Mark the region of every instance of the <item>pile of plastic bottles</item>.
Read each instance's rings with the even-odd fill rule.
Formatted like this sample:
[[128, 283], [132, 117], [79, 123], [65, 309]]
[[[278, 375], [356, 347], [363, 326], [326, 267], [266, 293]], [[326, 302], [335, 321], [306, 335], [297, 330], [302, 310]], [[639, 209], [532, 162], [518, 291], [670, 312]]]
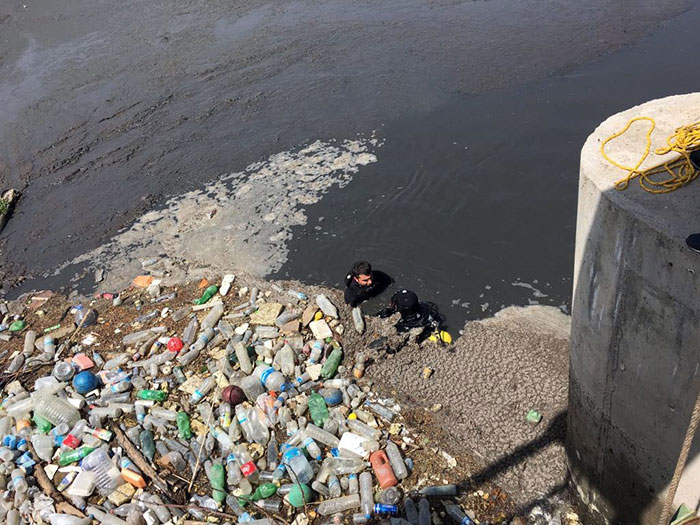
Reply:
[[[423, 497], [417, 504], [400, 489], [411, 473], [412, 461], [402, 456], [401, 439], [388, 431], [400, 415], [374, 398], [363, 377], [365, 362], [363, 355], [355, 353], [351, 369], [341, 345], [343, 329], [336, 306], [323, 294], [311, 301], [302, 292], [286, 291], [274, 285], [264, 298], [257, 289], [240, 289], [236, 297], [244, 302], [234, 306], [229, 294], [234, 278], [226, 275], [221, 286], [208, 286], [193, 305], [143, 314], [136, 319], [138, 330], [121, 336], [121, 349], [103, 356], [63, 341], [58, 347], [50, 334], [38, 340], [35, 331], [24, 333], [24, 350], [12, 359], [7, 373], [19, 371], [25, 360], [38, 359], [51, 372], [27, 386], [15, 380], [4, 387], [0, 415], [0, 486], [5, 489], [0, 500], [0, 516], [4, 523], [49, 523], [53, 525], [86, 525], [91, 520], [56, 511], [56, 501], [31, 479], [35, 468], [42, 468], [62, 498], [98, 522], [111, 525], [152, 525], [212, 518], [224, 523], [249, 522], [258, 525], [292, 521], [300, 515], [307, 521], [364, 523], [378, 517], [415, 525], [428, 525], [431, 521], [430, 503]], [[163, 479], [192, 495], [187, 505], [174, 505], [115, 437], [115, 424]], [[98, 321], [95, 311], [80, 307], [74, 310], [76, 328]], [[421, 496], [455, 496], [455, 486], [425, 488]], [[176, 297], [149, 286], [150, 304], [166, 303]], [[472, 522], [457, 505], [447, 504], [444, 510], [463, 525]], [[275, 316], [272, 322], [254, 317], [266, 302]], [[361, 312], [354, 310], [350, 319], [358, 331], [365, 330]], [[170, 329], [159, 323], [166, 316], [172, 320]], [[122, 299], [115, 296], [114, 305], [118, 308]], [[270, 297], [285, 299], [271, 304]], [[171, 326], [185, 326], [181, 333]]]

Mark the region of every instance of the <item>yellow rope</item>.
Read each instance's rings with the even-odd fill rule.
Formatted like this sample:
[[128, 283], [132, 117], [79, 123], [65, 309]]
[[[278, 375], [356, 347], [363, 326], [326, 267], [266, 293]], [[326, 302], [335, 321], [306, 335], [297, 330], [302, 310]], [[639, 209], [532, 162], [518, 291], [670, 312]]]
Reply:
[[[663, 155], [673, 151], [681, 155], [677, 158], [645, 170], [638, 170], [649, 155], [651, 147], [651, 135], [656, 125], [654, 119], [647, 117], [635, 117], [628, 122], [624, 129], [607, 138], [601, 145], [601, 154], [609, 162], [615, 166], [627, 172], [627, 176], [615, 182], [615, 188], [621, 191], [627, 189], [631, 180], [638, 178], [641, 187], [648, 192], [658, 194], [671, 192], [687, 184], [698, 177], [700, 173], [691, 163], [689, 155], [694, 150], [700, 148], [700, 122], [677, 128], [674, 133], [667, 138], [667, 146], [658, 148], [654, 151], [658, 155]], [[651, 124], [646, 136], [646, 143], [645, 152], [634, 167], [624, 166], [610, 158], [605, 151], [606, 144], [625, 133], [635, 121], [647, 121]], [[668, 175], [662, 178], [656, 177], [663, 172]]]

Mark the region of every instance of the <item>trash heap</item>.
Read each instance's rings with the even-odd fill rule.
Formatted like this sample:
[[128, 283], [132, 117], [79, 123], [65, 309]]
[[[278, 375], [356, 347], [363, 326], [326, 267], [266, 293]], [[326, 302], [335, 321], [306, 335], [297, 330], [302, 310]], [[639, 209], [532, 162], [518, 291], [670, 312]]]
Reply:
[[[179, 292], [163, 290], [154, 276], [141, 276], [122, 294], [102, 294], [95, 301], [66, 310], [60, 323], [33, 330], [4, 306], [5, 321], [0, 328], [0, 347], [23, 338], [23, 349], [4, 353], [8, 365], [2, 377], [0, 472], [0, 517], [8, 524], [86, 525], [94, 520], [107, 525], [212, 522], [269, 525], [276, 523], [361, 523], [388, 518], [395, 525], [429, 525], [432, 517], [428, 497], [455, 497], [455, 485], [431, 486], [410, 494], [408, 484], [414, 464], [404, 455], [399, 408], [376, 397], [364, 376], [365, 358], [360, 352], [347, 356], [342, 346], [345, 329], [336, 306], [323, 294], [313, 297], [272, 284], [268, 290], [236, 288], [234, 275], [226, 275], [218, 286], [202, 282], [198, 299], [170, 309]], [[116, 327], [102, 321], [94, 308], [122, 309], [125, 315], [139, 314]], [[446, 513], [460, 524], [474, 523], [457, 504], [443, 504]], [[356, 308], [348, 320], [357, 332], [364, 331], [363, 315]]]

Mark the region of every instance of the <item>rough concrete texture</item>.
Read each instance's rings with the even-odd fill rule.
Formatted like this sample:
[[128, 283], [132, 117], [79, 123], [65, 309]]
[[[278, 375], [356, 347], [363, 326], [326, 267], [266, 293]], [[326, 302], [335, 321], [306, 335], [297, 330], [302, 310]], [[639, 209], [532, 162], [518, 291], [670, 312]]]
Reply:
[[[589, 507], [585, 522], [656, 523], [700, 386], [697, 344], [700, 337], [697, 320], [700, 315], [700, 258], [685, 245], [684, 238], [700, 228], [700, 184], [696, 182], [667, 195], [650, 195], [633, 182], [626, 191], [616, 191], [613, 184], [625, 174], [601, 158], [600, 145], [605, 138], [623, 129], [631, 117], [648, 116], [656, 120], [651, 149], [665, 144], [666, 138], [679, 126], [696, 122], [700, 114], [700, 93], [654, 100], [609, 118], [587, 139], [581, 158], [572, 319], [570, 400], [567, 438], [572, 477], [582, 501]], [[606, 147], [607, 154], [625, 165], [634, 165], [644, 151], [647, 122], [636, 122], [630, 131]], [[686, 470], [679, 493], [693, 508], [698, 504], [697, 461]], [[652, 155], [643, 168], [669, 159]], [[700, 451], [697, 438], [690, 454], [691, 461]]]
[[[380, 381], [380, 388], [385, 388], [406, 405], [430, 408], [439, 403], [443, 408], [436, 413], [444, 429], [453, 439], [451, 453], [468, 451], [478, 458], [481, 468], [462, 481], [464, 486], [488, 481], [496, 483], [508, 490], [516, 505], [526, 508], [538, 500], [563, 492], [566, 480], [566, 461], [564, 451], [568, 373], [568, 334], [560, 327], [568, 325], [568, 317], [555, 308], [534, 306], [514, 309], [492, 319], [466, 323], [463, 334], [453, 346], [441, 347], [426, 342], [422, 347], [409, 345], [380, 359], [368, 368], [368, 374]], [[525, 421], [529, 409], [537, 409], [544, 417], [538, 426], [531, 426]], [[424, 367], [433, 367], [434, 373], [427, 379], [422, 376]]]

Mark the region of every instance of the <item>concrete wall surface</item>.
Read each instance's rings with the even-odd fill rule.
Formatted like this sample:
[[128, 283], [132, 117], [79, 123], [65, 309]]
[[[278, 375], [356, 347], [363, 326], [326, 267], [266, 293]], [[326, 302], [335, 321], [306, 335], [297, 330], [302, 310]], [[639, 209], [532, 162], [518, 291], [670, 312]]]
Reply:
[[[573, 294], [567, 450], [574, 488], [585, 507], [584, 523], [627, 523], [656, 524], [700, 386], [700, 255], [688, 249], [684, 241], [688, 234], [700, 232], [700, 179], [670, 194], [654, 195], [643, 191], [635, 180], [626, 191], [615, 190], [614, 183], [626, 174], [606, 161], [599, 152], [602, 140], [623, 129], [631, 117], [648, 116], [657, 120], [652, 137], [652, 150], [664, 144], [677, 127], [700, 120], [700, 92], [654, 100], [608, 118], [585, 142], [581, 157]], [[634, 166], [644, 151], [648, 122], [636, 122], [627, 133], [605, 146], [608, 155], [624, 165]], [[700, 506], [700, 438], [696, 438], [676, 501], [696, 507]], [[652, 153], [643, 168], [677, 156], [661, 157]]]

